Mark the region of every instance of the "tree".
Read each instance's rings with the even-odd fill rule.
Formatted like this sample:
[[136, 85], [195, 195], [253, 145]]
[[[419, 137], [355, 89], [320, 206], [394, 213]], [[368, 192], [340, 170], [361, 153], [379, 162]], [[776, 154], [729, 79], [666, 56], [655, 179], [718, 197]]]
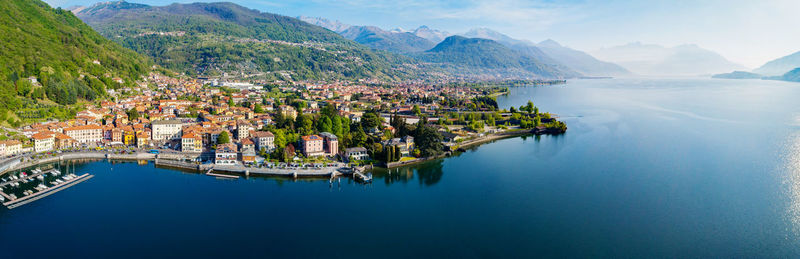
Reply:
[[421, 113], [419, 106], [415, 104], [414, 106], [413, 104], [412, 111], [415, 115], [419, 116]]
[[283, 152], [283, 158], [284, 162], [288, 162], [287, 163], [291, 161], [295, 154], [295, 149], [293, 145], [294, 144], [287, 144]]
[[512, 106], [511, 108], [510, 106], [509, 112], [512, 113], [516, 113], [517, 112], [515, 108]]
[[228, 102], [228, 106], [232, 106], [231, 107], [235, 106], [235, 104], [233, 100], [234, 99], [229, 97]]
[[254, 109], [254, 113], [261, 114], [259, 113], [264, 113], [264, 111], [261, 105], [259, 104], [255, 104]]
[[137, 108], [132, 108], [126, 112], [128, 116], [129, 120], [137, 120], [140, 116], [139, 112], [135, 109]]
[[368, 112], [363, 115], [361, 119], [362, 127], [369, 129], [377, 127], [381, 125], [382, 119], [376, 113], [372, 112]]
[[313, 134], [314, 127], [313, 122], [313, 120], [310, 115], [302, 114], [301, 114], [297, 116], [296, 120], [296, 124], [295, 124], [298, 130], [297, 131], [305, 135]]
[[230, 143], [230, 137], [227, 131], [223, 131], [218, 137], [217, 142], [217, 144], [223, 144]]
[[340, 118], [338, 117], [340, 116], [334, 116], [331, 122], [332, 124], [331, 132], [341, 138], [344, 135], [342, 131], [342, 123]]
[[363, 130], [359, 126], [353, 134], [352, 137], [353, 146], [363, 146], [365, 145], [367, 140], [367, 136]]
[[417, 148], [421, 150], [421, 154], [424, 156], [433, 156], [441, 154], [444, 146], [441, 142], [443, 137], [441, 135], [437, 130], [431, 127], [422, 124], [417, 126], [415, 137], [415, 144]]
[[396, 146], [392, 146], [393, 148], [393, 161], [399, 161], [401, 157], [401, 153], [398, 147]]
[[526, 111], [529, 113], [533, 113], [534, 111], [534, 107], [535, 107], [532, 101], [529, 100], [524, 108], [525, 108], [525, 112]]
[[331, 120], [328, 116], [324, 116], [323, 114], [318, 121], [317, 129], [321, 132], [331, 132], [333, 127], [333, 124]]

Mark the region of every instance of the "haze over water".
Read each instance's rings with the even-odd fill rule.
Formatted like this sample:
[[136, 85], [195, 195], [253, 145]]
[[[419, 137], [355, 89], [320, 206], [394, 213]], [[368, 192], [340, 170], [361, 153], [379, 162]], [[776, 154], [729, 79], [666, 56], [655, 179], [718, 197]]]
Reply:
[[519, 106], [532, 99], [541, 110], [556, 113], [570, 126], [566, 135], [505, 139], [469, 150], [458, 156], [401, 169], [390, 174], [378, 171], [373, 185], [361, 186], [343, 178], [341, 185], [323, 180], [294, 182], [283, 178], [258, 178], [227, 180], [132, 163], [95, 162], [78, 167], [78, 171], [95, 174], [96, 178], [15, 210], [0, 209], [0, 247], [9, 258], [26, 257], [260, 256], [369, 257], [535, 257], [793, 257], [800, 254], [800, 103], [800, 84], [755, 80], [669, 79], [615, 79], [611, 80], [571, 80], [563, 86], [512, 88], [510, 96], [497, 98], [501, 107]]

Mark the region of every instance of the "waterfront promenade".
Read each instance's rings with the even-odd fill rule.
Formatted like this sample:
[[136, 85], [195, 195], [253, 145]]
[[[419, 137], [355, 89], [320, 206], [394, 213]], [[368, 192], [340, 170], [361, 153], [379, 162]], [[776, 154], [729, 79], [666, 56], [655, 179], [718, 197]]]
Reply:
[[210, 164], [202, 164], [187, 162], [182, 162], [187, 158], [195, 158], [200, 157], [200, 154], [186, 154], [175, 152], [166, 152], [158, 154], [154, 154], [145, 152], [137, 152], [122, 154], [104, 151], [79, 151], [77, 152], [70, 152], [58, 153], [41, 158], [34, 158], [28, 155], [9, 158], [0, 162], [0, 168], [4, 168], [0, 173], [0, 175], [13, 171], [27, 168], [39, 165], [63, 161], [76, 160], [141, 160], [154, 161], [157, 166], [164, 166], [205, 172], [211, 169], [215, 171], [242, 174], [247, 176], [252, 175], [265, 175], [295, 177], [328, 177], [335, 173], [341, 168], [347, 167], [344, 163], [334, 163], [336, 166], [314, 167], [250, 167], [242, 165], [225, 166]]

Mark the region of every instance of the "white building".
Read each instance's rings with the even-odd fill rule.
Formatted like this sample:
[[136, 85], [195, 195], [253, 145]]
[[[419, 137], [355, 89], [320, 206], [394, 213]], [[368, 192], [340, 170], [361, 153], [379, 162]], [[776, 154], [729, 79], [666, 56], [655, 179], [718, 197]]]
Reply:
[[222, 144], [218, 145], [215, 151], [215, 159], [214, 163], [217, 165], [236, 165], [238, 156], [236, 146], [230, 143]]
[[55, 141], [54, 134], [50, 132], [41, 132], [36, 134], [31, 137], [34, 141], [34, 152], [39, 153], [47, 152], [53, 150], [54, 145]]
[[22, 148], [22, 144], [20, 141], [14, 140], [3, 140], [5, 141], [0, 141], [0, 155], [4, 156], [8, 156], [15, 155], [20, 153]]
[[93, 144], [100, 143], [103, 138], [103, 130], [101, 126], [95, 125], [82, 125], [84, 126], [79, 126], [67, 128], [63, 130], [63, 133], [73, 139], [78, 143], [83, 144]]
[[180, 139], [182, 135], [182, 129], [183, 123], [177, 120], [160, 120], [158, 121], [154, 121], [151, 123], [152, 129], [152, 139], [155, 141], [164, 141], [169, 140]]
[[275, 149], [274, 140], [274, 136], [271, 132], [267, 131], [254, 131], [252, 133], [253, 141], [256, 145], [256, 149], [259, 150], [265, 149], [267, 152], [271, 152]]

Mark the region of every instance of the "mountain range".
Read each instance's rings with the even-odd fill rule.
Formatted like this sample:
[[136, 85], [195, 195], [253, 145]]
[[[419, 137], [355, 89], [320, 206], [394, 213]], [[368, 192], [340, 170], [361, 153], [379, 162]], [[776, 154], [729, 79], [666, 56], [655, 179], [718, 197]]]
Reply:
[[690, 44], [673, 47], [666, 47], [654, 44], [644, 44], [636, 42], [625, 45], [606, 48], [591, 52], [592, 55], [601, 59], [616, 63], [637, 74], [644, 75], [671, 76], [689, 76], [719, 73], [745, 69], [745, 67], [734, 63], [726, 59], [718, 53]]
[[584, 52], [572, 49], [561, 45], [553, 40], [545, 40], [538, 44], [524, 40], [519, 40], [487, 28], [476, 28], [461, 35], [476, 38], [482, 38], [494, 40], [511, 48], [533, 56], [553, 66], [571, 70], [587, 76], [628, 76], [632, 74], [629, 71], [622, 67], [613, 63], [601, 61]]
[[524, 53], [511, 49], [493, 40], [477, 38], [468, 38], [460, 36], [450, 36], [430, 50], [414, 54], [415, 57], [426, 62], [439, 64], [452, 73], [461, 74], [472, 74], [476, 73], [497, 75], [504, 77], [517, 76], [539, 78], [567, 78], [581, 76], [576, 72], [553, 66]]
[[[549, 66], [562, 72], [556, 74], [571, 75], [602, 76], [623, 76], [632, 75], [629, 71], [615, 64], [598, 60], [586, 53], [562, 46], [553, 40], [542, 41], [541, 46], [529, 41], [515, 39], [509, 36], [487, 28], [475, 28], [459, 35], [468, 38], [476, 38], [487, 39], [497, 42], [515, 51], [508, 51], [502, 52], [515, 55], [526, 55], [545, 66]], [[400, 28], [388, 31], [372, 26], [352, 26], [343, 30], [343, 23], [322, 18], [300, 17], [304, 21], [336, 31], [347, 38], [375, 49], [384, 50], [402, 54], [406, 54], [428, 50], [444, 38], [452, 34], [446, 32], [432, 29], [426, 26], [422, 26], [412, 31], [408, 31]], [[474, 49], [477, 53], [486, 51]]]
[[336, 33], [291, 17], [257, 11], [231, 3], [209, 3], [175, 4], [164, 6], [151, 6], [120, 1], [99, 3], [87, 8], [74, 9], [76, 15], [103, 35], [139, 53], [149, 56], [158, 64], [175, 71], [189, 74], [218, 75], [235, 74], [241, 77], [269, 80], [295, 80], [351, 78], [399, 78], [404, 72], [397, 65], [406, 62], [406, 58], [386, 53], [378, 53], [344, 38]]
[[754, 73], [756, 73], [767, 76], [775, 76], [782, 75], [796, 68], [800, 67], [800, 51], [799, 51], [792, 54], [770, 61], [766, 63], [760, 67], [753, 70]]
[[397, 53], [419, 52], [431, 49], [437, 44], [425, 38], [419, 37], [410, 32], [394, 32], [386, 31], [374, 26], [352, 26], [339, 33], [346, 38], [375, 49], [384, 50]]

